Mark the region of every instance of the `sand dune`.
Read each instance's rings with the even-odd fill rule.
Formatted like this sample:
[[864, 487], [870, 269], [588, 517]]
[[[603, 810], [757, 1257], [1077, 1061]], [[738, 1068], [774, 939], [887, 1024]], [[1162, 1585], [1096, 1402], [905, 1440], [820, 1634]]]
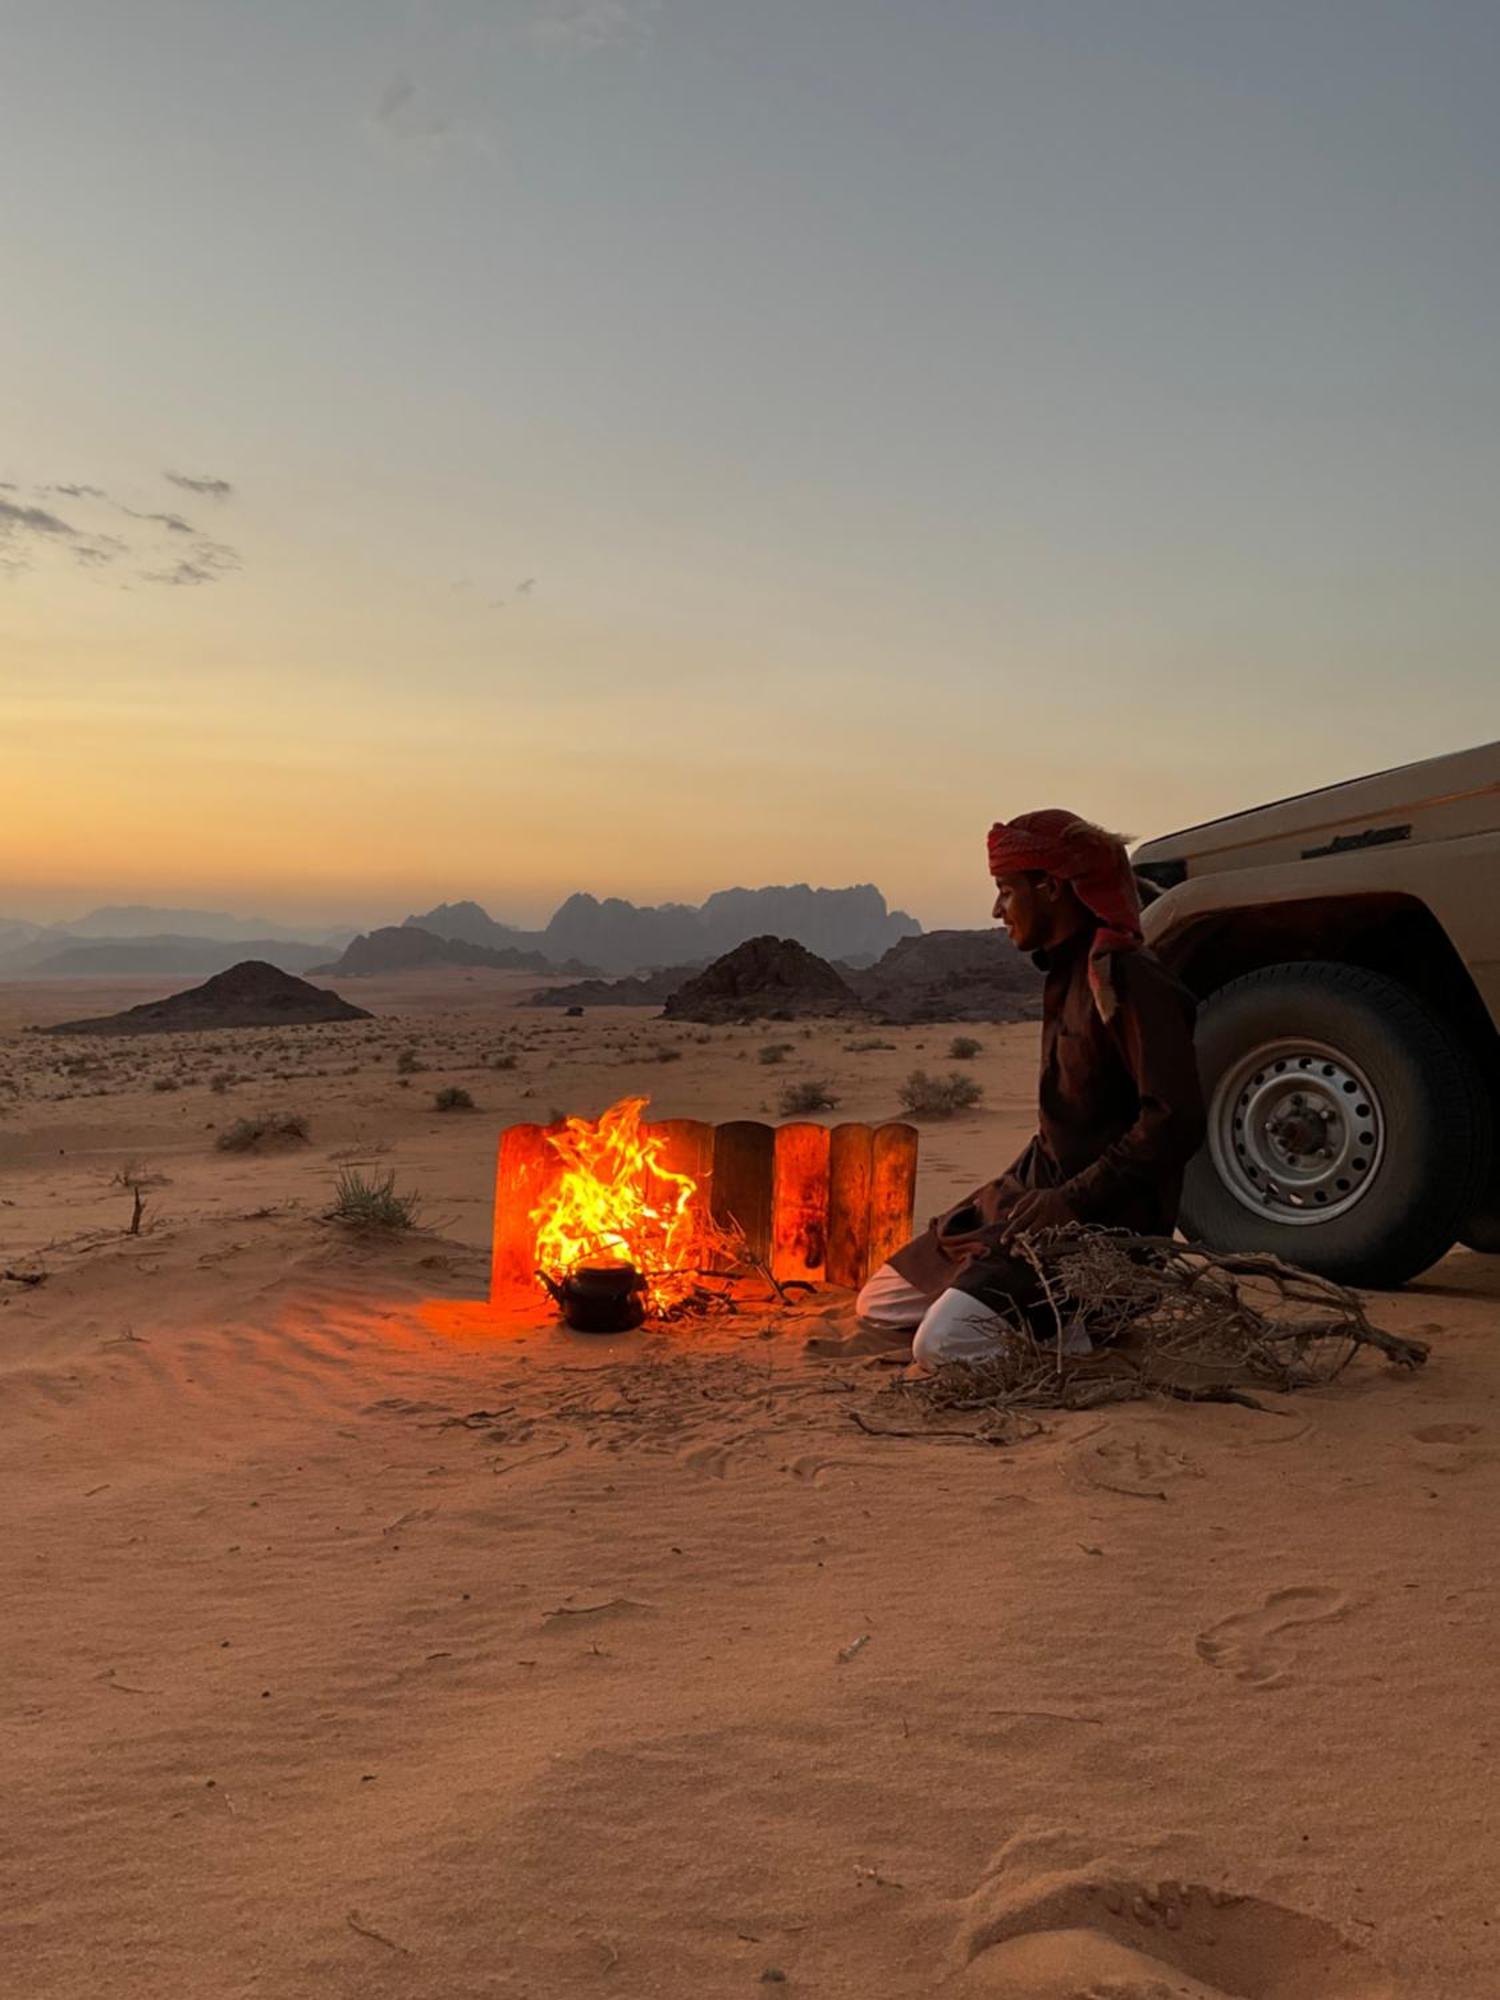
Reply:
[[[12, 1033], [0, 1049], [0, 1280], [4, 1647], [6, 1990], [33, 1996], [667, 1996], [672, 2000], [768, 1991], [897, 2000], [949, 1993], [1039, 2000], [1477, 2000], [1498, 1990], [1491, 1783], [1499, 1262], [1460, 1254], [1381, 1312], [1435, 1344], [1418, 1379], [1361, 1366], [1335, 1387], [1250, 1409], [1141, 1405], [1054, 1420], [1014, 1447], [867, 1435], [849, 1416], [893, 1411], [889, 1356], [849, 1348], [845, 1299], [593, 1343], [532, 1317], [494, 1322], [482, 1300], [494, 1135], [507, 1120], [649, 1089], [663, 1113], [756, 1114], [799, 1075], [832, 1077], [849, 1117], [888, 1116], [905, 1070], [943, 1061], [943, 1030], [888, 1030], [893, 1049], [851, 1053], [847, 1027], [822, 1025], [777, 1068], [758, 1064], [763, 1031], [693, 1031], [624, 1014], [565, 1021], [519, 1009], [506, 976], [447, 974], [361, 986], [378, 1019], [190, 1048], [171, 1039], [65, 1072], [77, 1050]], [[1006, 1157], [1025, 1126], [1034, 1028], [984, 1031], [987, 1109], [924, 1138], [922, 1212]], [[381, 1248], [347, 1239], [320, 1219], [337, 1166], [356, 1160], [422, 1189], [434, 1230]], [[308, 1115], [310, 1144], [259, 1158], [214, 1150], [226, 1121], [268, 1105]], [[78, 1007], [76, 992], [7, 990], [7, 1030]], [[436, 1114], [434, 1090], [470, 1087], [478, 1114]], [[124, 1167], [145, 1189], [144, 1231], [130, 1238]], [[89, 996], [98, 1012], [145, 996], [123, 982]]]

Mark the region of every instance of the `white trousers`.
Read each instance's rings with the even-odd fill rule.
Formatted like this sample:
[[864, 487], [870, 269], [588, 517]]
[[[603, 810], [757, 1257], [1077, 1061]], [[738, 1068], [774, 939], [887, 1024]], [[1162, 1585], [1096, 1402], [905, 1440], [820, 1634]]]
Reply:
[[[1007, 1342], [1030, 1341], [1029, 1332], [964, 1291], [948, 1288], [935, 1300], [906, 1281], [887, 1262], [874, 1272], [857, 1297], [857, 1312], [868, 1324], [891, 1329], [914, 1329], [913, 1362], [928, 1372], [951, 1362], [975, 1362], [994, 1356]], [[1089, 1354], [1093, 1346], [1083, 1326], [1075, 1323], [1068, 1331], [1063, 1350], [1070, 1355]]]

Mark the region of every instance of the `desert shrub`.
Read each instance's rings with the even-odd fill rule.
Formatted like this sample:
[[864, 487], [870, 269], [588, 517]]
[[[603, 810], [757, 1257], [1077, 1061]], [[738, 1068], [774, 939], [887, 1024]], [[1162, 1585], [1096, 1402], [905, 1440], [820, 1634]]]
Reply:
[[293, 1145], [307, 1142], [309, 1135], [308, 1121], [302, 1114], [264, 1113], [252, 1118], [240, 1118], [218, 1135], [215, 1141], [216, 1149], [233, 1152], [255, 1151], [265, 1146]]
[[866, 1038], [847, 1041], [843, 1046], [847, 1052], [858, 1053], [881, 1051], [893, 1051], [897, 1045], [881, 1039]]
[[476, 1109], [473, 1097], [466, 1089], [458, 1086], [447, 1086], [436, 1092], [433, 1101], [435, 1110], [442, 1112], [466, 1110], [471, 1111]]
[[835, 1108], [840, 1099], [825, 1080], [809, 1079], [789, 1086], [780, 1094], [779, 1107], [782, 1116], [795, 1116]]
[[782, 1063], [791, 1051], [794, 1044], [783, 1042], [763, 1044], [758, 1052], [758, 1062], [768, 1066]]
[[660, 1063], [667, 1063], [682, 1060], [682, 1049], [667, 1045], [663, 1045], [656, 1048], [653, 1053], [655, 1060]]
[[974, 1107], [983, 1099], [982, 1087], [971, 1077], [952, 1071], [945, 1077], [930, 1075], [921, 1068], [912, 1071], [900, 1086], [899, 1099], [902, 1108], [908, 1115], [919, 1118], [944, 1119]]
[[409, 1075], [419, 1073], [425, 1068], [413, 1046], [402, 1049], [397, 1055], [395, 1067], [398, 1075]]
[[508, 1052], [495, 1053], [490, 1059], [489, 1066], [492, 1070], [503, 1071], [514, 1071], [518, 1065], [518, 1056], [513, 1052]]
[[177, 1080], [170, 1076], [162, 1076], [153, 1080], [152, 1087], [153, 1091], [159, 1093], [174, 1092], [178, 1090], [180, 1086]]
[[337, 1177], [333, 1205], [327, 1212], [328, 1219], [348, 1227], [371, 1230], [402, 1231], [415, 1227], [420, 1207], [420, 1195], [415, 1191], [404, 1194], [396, 1193], [394, 1171], [383, 1177], [366, 1178], [355, 1169], [346, 1169]]
[[982, 1045], [980, 1041], [970, 1036], [957, 1036], [951, 1041], [948, 1052], [950, 1059], [957, 1061], [971, 1061], [982, 1052]]
[[210, 1089], [217, 1094], [223, 1094], [236, 1082], [235, 1073], [231, 1071], [222, 1071], [215, 1074], [210, 1081]]

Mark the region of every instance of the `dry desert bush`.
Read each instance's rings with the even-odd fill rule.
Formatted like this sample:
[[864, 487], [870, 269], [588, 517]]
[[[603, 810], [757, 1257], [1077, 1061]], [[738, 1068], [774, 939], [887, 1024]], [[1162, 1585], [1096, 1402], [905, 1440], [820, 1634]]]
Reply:
[[922, 1068], [913, 1070], [901, 1085], [898, 1093], [901, 1109], [911, 1117], [935, 1120], [948, 1118], [978, 1105], [983, 1095], [982, 1087], [972, 1078], [953, 1071], [945, 1077], [930, 1074]]
[[960, 1061], [971, 1061], [982, 1053], [982, 1043], [972, 1036], [955, 1036], [950, 1044], [948, 1053], [951, 1060]]
[[780, 1094], [779, 1107], [782, 1116], [797, 1116], [837, 1107], [839, 1097], [826, 1080], [809, 1079], [789, 1086]]
[[459, 1086], [446, 1086], [435, 1093], [433, 1102], [435, 1110], [442, 1112], [459, 1111], [472, 1111], [477, 1108], [473, 1098], [469, 1091]]
[[308, 1121], [302, 1114], [284, 1113], [263, 1113], [254, 1117], [240, 1118], [217, 1135], [215, 1149], [230, 1152], [251, 1152], [267, 1147], [276, 1147], [306, 1143], [309, 1137]]
[[347, 1227], [371, 1231], [399, 1232], [416, 1227], [422, 1199], [416, 1190], [401, 1195], [396, 1192], [394, 1171], [382, 1177], [367, 1178], [354, 1169], [346, 1169], [337, 1177], [332, 1205], [326, 1218]]

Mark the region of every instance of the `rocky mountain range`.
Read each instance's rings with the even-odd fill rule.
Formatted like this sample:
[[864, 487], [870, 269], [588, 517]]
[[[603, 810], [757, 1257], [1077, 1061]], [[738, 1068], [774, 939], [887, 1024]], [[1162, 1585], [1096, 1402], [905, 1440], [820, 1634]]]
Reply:
[[352, 929], [307, 929], [262, 917], [238, 918], [222, 912], [129, 905], [102, 907], [67, 922], [47, 924], [0, 918], [0, 978], [43, 979], [111, 975], [212, 976], [247, 958], [267, 962], [288, 973], [302, 973], [343, 947], [353, 934]]
[[[294, 974], [337, 962], [338, 971], [389, 971], [445, 958], [429, 943], [412, 952], [389, 935], [404, 929], [499, 956], [451, 961], [574, 975], [639, 973], [675, 966], [702, 967], [754, 936], [773, 935], [793, 940], [826, 959], [867, 967], [899, 940], [921, 935], [921, 925], [906, 912], [889, 908], [882, 893], [870, 883], [831, 890], [802, 884], [716, 891], [700, 905], [669, 903], [650, 907], [581, 892], [566, 898], [542, 929], [530, 930], [495, 920], [477, 901], [446, 902], [394, 924], [359, 934], [354, 928], [310, 929], [262, 917], [241, 918], [224, 912], [136, 905], [107, 905], [68, 922], [42, 924], [0, 917], [0, 980], [136, 974], [205, 977], [250, 956]], [[358, 938], [363, 938], [355, 967], [337, 957]]]
[[921, 925], [905, 911], [890, 909], [878, 888], [867, 884], [832, 890], [797, 884], [717, 891], [701, 905], [673, 904], [639, 906], [618, 898], [601, 899], [582, 891], [566, 899], [541, 931], [527, 931], [495, 921], [477, 902], [447, 903], [406, 919], [407, 925], [475, 945], [541, 952], [555, 966], [575, 958], [615, 973], [710, 961], [753, 937], [769, 934], [794, 940], [822, 958], [869, 965], [900, 938], [921, 935]]
[[508, 946], [494, 947], [439, 935], [409, 923], [398, 926], [386, 926], [354, 937], [337, 960], [314, 968], [320, 973], [345, 976], [367, 976], [445, 964], [542, 973], [561, 971], [580, 978], [595, 974], [598, 969], [576, 959], [557, 965], [542, 952]]

